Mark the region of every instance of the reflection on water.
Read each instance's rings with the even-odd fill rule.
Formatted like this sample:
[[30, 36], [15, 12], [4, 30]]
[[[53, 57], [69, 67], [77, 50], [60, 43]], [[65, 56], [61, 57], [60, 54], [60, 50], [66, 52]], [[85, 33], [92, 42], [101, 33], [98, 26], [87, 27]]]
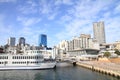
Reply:
[[106, 75], [96, 72], [91, 71], [91, 70], [79, 67], [75, 66], [77, 67], [75, 67], [71, 65], [72, 66], [58, 67], [56, 69], [40, 70], [14, 70], [4, 71], [0, 71], [0, 80], [119, 80], [119, 79]]

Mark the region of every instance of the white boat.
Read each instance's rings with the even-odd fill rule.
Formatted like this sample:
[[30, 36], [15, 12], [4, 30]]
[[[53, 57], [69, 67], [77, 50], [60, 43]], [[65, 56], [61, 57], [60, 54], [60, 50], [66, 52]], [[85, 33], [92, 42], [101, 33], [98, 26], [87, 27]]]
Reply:
[[56, 66], [56, 62], [54, 61], [48, 61], [50, 60], [46, 61], [45, 62], [44, 58], [43, 54], [39, 51], [31, 51], [31, 53], [27, 54], [1, 54], [0, 57], [0, 70], [10, 70], [19, 69], [17, 70], [26, 69], [45, 69], [54, 68]]

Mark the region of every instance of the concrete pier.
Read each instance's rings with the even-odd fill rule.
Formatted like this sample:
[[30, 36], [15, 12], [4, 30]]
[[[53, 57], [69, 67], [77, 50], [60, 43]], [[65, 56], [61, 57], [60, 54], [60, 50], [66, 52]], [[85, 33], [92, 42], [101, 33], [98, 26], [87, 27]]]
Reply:
[[97, 67], [93, 65], [83, 63], [79, 62], [77, 62], [76, 65], [80, 65], [79, 66], [87, 68], [92, 70], [95, 71], [105, 74], [110, 75], [114, 77], [120, 78], [120, 73], [119, 73], [115, 71], [106, 69], [99, 67]]

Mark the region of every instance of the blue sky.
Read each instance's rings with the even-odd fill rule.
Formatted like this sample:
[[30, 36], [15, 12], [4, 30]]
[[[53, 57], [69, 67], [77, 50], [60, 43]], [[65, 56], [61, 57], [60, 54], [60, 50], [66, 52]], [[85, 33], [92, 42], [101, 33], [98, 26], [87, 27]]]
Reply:
[[58, 43], [62, 40], [68, 40], [72, 39], [73, 36], [78, 36], [82, 33], [89, 34], [91, 34], [93, 38], [93, 26], [92, 24], [93, 22], [104, 21], [105, 23], [106, 39], [107, 43], [115, 42], [116, 41], [120, 40], [120, 0], [0, 0], [0, 45], [3, 45], [7, 43], [7, 39], [10, 37], [16, 37], [17, 41], [20, 36], [27, 38], [26, 39], [26, 42], [31, 44], [32, 45], [38, 45], [38, 38], [39, 34], [47, 34], [48, 38], [48, 46], [52, 46], [57, 44]]

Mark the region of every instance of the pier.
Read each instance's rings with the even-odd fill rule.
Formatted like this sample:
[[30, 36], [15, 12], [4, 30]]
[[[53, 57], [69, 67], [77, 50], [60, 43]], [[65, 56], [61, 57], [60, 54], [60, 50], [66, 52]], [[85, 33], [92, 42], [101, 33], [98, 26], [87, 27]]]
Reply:
[[[96, 62], [90, 62], [90, 61], [89, 62], [85, 62], [83, 61], [83, 62], [77, 62], [76, 64], [82, 67], [84, 67], [93, 70], [93, 71], [97, 71], [97, 72], [103, 73], [103, 74], [106, 74], [114, 77], [120, 78], [120, 67], [119, 67], [120, 65], [117, 65], [116, 69], [114, 65], [110, 66], [111, 63], [110, 64], [109, 63], [105, 65], [104, 63], [103, 64], [97, 63]], [[114, 67], [113, 66], [114, 66]], [[113, 67], [113, 68], [112, 68]], [[118, 69], [119, 68], [119, 69]]]

